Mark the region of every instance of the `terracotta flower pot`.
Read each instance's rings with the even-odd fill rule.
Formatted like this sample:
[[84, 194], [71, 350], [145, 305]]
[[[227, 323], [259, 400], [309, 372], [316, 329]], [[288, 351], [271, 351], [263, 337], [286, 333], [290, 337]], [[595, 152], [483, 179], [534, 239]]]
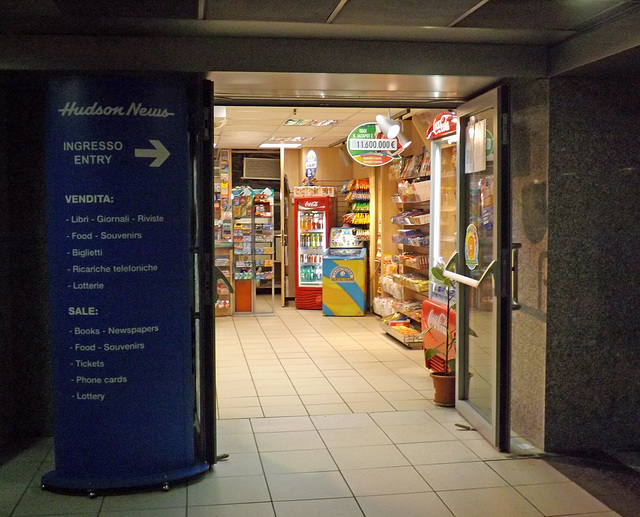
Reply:
[[434, 398], [434, 403], [439, 406], [450, 407], [455, 406], [455, 384], [456, 378], [455, 374], [450, 374], [448, 375], [444, 372], [431, 372], [430, 375], [432, 378], [435, 391]]

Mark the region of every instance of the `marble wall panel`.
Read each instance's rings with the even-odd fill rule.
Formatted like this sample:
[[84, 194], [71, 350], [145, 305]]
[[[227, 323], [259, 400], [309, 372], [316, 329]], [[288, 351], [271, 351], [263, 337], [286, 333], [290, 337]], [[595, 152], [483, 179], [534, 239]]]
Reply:
[[640, 391], [637, 380], [640, 373], [640, 277], [638, 208], [640, 199], [640, 82], [610, 79], [556, 78], [550, 81], [548, 318], [548, 331], [546, 363], [546, 393], [545, 448], [550, 451], [571, 451], [625, 447], [640, 447]]
[[513, 86], [511, 94], [512, 111], [511, 140], [512, 210], [512, 241], [521, 244], [518, 254], [518, 299], [521, 309], [512, 312], [512, 359], [511, 424], [512, 430], [540, 448], [544, 442], [544, 420], [547, 292], [547, 201], [549, 134], [549, 103], [548, 80], [539, 80]]

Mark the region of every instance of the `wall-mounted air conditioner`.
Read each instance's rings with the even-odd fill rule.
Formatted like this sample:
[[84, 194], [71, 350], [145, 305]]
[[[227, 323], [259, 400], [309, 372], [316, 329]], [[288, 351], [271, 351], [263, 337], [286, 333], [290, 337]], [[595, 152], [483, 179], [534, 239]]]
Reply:
[[259, 158], [245, 157], [243, 164], [243, 179], [247, 179], [280, 180], [280, 160], [273, 158]]

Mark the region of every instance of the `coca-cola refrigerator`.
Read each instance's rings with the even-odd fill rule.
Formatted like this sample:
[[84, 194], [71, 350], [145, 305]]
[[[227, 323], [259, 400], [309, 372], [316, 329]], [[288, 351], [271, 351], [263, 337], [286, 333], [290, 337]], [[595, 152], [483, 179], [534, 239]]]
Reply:
[[299, 309], [322, 310], [323, 255], [328, 246], [328, 230], [336, 224], [336, 205], [334, 197], [323, 196], [321, 197], [302, 197], [294, 199], [295, 238], [296, 252], [295, 285], [295, 307]]

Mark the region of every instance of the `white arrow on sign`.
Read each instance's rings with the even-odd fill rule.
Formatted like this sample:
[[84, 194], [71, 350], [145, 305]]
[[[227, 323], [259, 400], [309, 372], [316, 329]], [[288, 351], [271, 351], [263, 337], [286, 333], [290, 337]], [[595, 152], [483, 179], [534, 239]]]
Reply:
[[164, 162], [170, 155], [170, 154], [164, 145], [158, 140], [148, 140], [154, 147], [154, 149], [135, 149], [135, 157], [142, 158], [154, 158], [154, 160], [150, 163], [149, 167], [157, 167], [161, 166]]

